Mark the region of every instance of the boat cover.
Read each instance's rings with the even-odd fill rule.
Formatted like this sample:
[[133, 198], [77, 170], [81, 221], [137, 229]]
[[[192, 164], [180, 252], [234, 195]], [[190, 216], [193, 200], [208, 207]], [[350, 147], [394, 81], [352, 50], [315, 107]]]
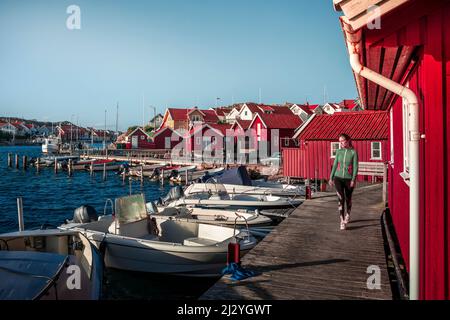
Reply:
[[56, 278], [63, 268], [68, 256], [53, 253], [26, 251], [0, 251], [0, 300], [30, 300], [38, 298], [51, 282]]
[[214, 180], [222, 184], [229, 184], [242, 185], [251, 186], [252, 182], [245, 166], [239, 166], [239, 167], [231, 169], [225, 171], [220, 175], [214, 177]]

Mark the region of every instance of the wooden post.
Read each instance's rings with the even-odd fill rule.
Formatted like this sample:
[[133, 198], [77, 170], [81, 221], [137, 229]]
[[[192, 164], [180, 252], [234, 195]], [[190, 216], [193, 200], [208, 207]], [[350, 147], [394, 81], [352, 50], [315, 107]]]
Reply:
[[163, 187], [164, 183], [164, 169], [162, 169], [161, 172], [161, 184]]
[[15, 154], [15, 168], [18, 169], [19, 167], [19, 158], [18, 154]]
[[27, 164], [27, 157], [25, 154], [23, 157], [23, 169], [26, 170], [27, 170], [28, 165]]
[[383, 167], [383, 204], [386, 205], [387, 203], [387, 172], [388, 168], [387, 167], [387, 163], [385, 163]]
[[19, 231], [24, 231], [23, 211], [23, 201], [21, 197], [19, 197], [18, 199], [17, 197], [17, 201], [18, 217]]
[[130, 175], [129, 180], [129, 194], [131, 197], [132, 193], [132, 180]]
[[103, 166], [103, 181], [107, 180], [106, 179], [106, 163], [104, 163]]
[[143, 185], [144, 179], [144, 167], [141, 163], [141, 166], [140, 175], [141, 173], [140, 177], [141, 181], [141, 185]]
[[186, 170], [185, 177], [186, 181], [185, 182], [186, 187], [189, 183], [188, 182], [188, 170]]
[[288, 185], [290, 185], [290, 175], [287, 180]]
[[72, 175], [72, 159], [69, 159], [68, 164], [68, 176], [71, 177]]
[[54, 164], [54, 171], [56, 175], [58, 172], [58, 163], [56, 158], [55, 157]]
[[36, 170], [39, 174], [40, 170], [40, 158], [37, 158], [36, 163]]
[[92, 161], [90, 165], [90, 174], [92, 177], [93, 173], [93, 162], [95, 161]]
[[8, 168], [9, 166], [11, 169], [12, 165], [12, 154], [10, 153], [8, 153], [8, 162], [7, 160], [8, 164]]
[[122, 175], [123, 185], [125, 184], [126, 174], [125, 170], [123, 173], [122, 171]]

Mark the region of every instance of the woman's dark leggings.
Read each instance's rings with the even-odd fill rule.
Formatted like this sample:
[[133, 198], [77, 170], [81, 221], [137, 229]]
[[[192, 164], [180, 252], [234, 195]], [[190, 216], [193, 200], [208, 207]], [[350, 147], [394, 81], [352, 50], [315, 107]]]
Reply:
[[338, 177], [334, 178], [334, 182], [338, 197], [339, 201], [339, 211], [340, 215], [344, 220], [345, 214], [345, 204], [346, 206], [346, 211], [349, 215], [351, 213], [352, 203], [352, 197], [353, 189], [355, 188], [350, 187], [351, 179], [345, 179], [337, 178]]

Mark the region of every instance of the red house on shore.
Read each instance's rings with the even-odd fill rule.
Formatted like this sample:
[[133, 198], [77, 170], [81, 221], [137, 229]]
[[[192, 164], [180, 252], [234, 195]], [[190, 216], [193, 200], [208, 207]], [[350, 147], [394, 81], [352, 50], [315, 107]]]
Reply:
[[450, 181], [449, 159], [450, 123], [450, 2], [435, 0], [424, 1], [410, 0], [395, 0], [383, 1], [371, 13], [367, 10], [373, 2], [357, 0], [334, 0], [336, 8], [346, 15], [340, 19], [362, 106], [370, 110], [387, 110], [390, 114], [390, 135], [389, 194], [388, 203], [403, 256], [407, 263], [411, 299], [450, 299], [450, 219], [449, 215]]
[[154, 148], [162, 150], [163, 149], [172, 149], [181, 142], [183, 138], [181, 133], [169, 127], [164, 127], [160, 129], [153, 135], [152, 140], [154, 144]]
[[[362, 111], [358, 112], [341, 112], [330, 115], [326, 114], [313, 116], [297, 131], [292, 140], [297, 140], [299, 148], [287, 148], [283, 149], [283, 172], [285, 176], [309, 179], [323, 179], [328, 180], [331, 173], [331, 169], [334, 161], [336, 151], [339, 147], [338, 136], [342, 133], [347, 133], [352, 139], [354, 148], [358, 151], [359, 162], [385, 162], [389, 159], [388, 142], [389, 128], [388, 113], [376, 111]], [[369, 178], [366, 176], [358, 176], [359, 181]]]
[[154, 149], [155, 145], [152, 141], [149, 135], [140, 127], [138, 127], [129, 134], [128, 133], [126, 147], [128, 149]]

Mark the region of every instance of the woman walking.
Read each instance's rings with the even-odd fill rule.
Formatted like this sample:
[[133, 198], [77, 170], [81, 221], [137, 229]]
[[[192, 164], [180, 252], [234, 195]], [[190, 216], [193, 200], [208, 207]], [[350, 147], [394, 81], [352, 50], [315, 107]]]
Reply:
[[340, 230], [345, 230], [348, 222], [349, 224], [352, 205], [352, 195], [355, 185], [355, 181], [358, 170], [358, 154], [352, 145], [351, 138], [346, 134], [341, 134], [339, 137], [340, 148], [336, 152], [335, 159], [330, 177], [330, 185], [335, 187], [337, 192], [339, 203], [340, 225]]

